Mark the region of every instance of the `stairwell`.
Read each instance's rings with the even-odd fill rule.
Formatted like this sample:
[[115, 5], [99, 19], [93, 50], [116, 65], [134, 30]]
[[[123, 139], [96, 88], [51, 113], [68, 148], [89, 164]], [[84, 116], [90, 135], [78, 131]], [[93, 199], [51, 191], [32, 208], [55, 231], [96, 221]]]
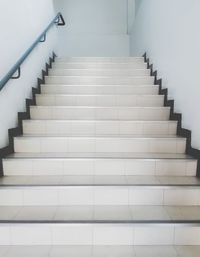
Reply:
[[200, 257], [200, 180], [196, 177], [197, 161], [186, 154], [186, 138], [177, 136], [177, 121], [170, 120], [170, 107], [164, 107], [164, 96], [159, 94], [159, 86], [155, 84], [143, 57], [115, 58], [75, 57], [73, 58], [57, 58], [44, 83], [41, 87], [41, 94], [36, 95], [36, 105], [30, 108], [31, 120], [23, 120], [23, 136], [14, 137], [14, 153], [3, 159], [4, 177], [0, 179], [0, 256], [5, 257], [27, 256], [42, 257], [87, 256], [160, 257]]

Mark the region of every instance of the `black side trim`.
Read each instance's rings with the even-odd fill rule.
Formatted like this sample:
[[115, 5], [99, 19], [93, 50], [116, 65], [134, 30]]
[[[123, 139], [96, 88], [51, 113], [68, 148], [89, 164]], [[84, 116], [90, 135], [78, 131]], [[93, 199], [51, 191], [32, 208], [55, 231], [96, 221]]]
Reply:
[[36, 89], [34, 86], [32, 89], [32, 99], [26, 99], [26, 111], [24, 112], [19, 112], [18, 115], [18, 126], [15, 128], [10, 129], [8, 130], [9, 142], [8, 146], [5, 147], [0, 149], [0, 176], [3, 176], [3, 164], [2, 159], [6, 156], [10, 154], [14, 153], [14, 137], [19, 136], [23, 134], [23, 125], [22, 127], [23, 120], [31, 119], [30, 118], [30, 106], [35, 105], [36, 105], [36, 94], [40, 94], [41, 92], [41, 84], [44, 84], [45, 82], [45, 76], [49, 75], [48, 74], [49, 69], [52, 68], [52, 63], [55, 61], [56, 55], [53, 51], [52, 55], [53, 56], [49, 58], [49, 62], [47, 63], [46, 64], [45, 70], [42, 70], [42, 77], [37, 79], [37, 85]]
[[147, 68], [150, 69], [151, 73], [151, 76], [154, 76], [155, 79], [154, 82], [155, 85], [159, 85], [159, 93], [160, 95], [164, 95], [164, 106], [166, 106], [170, 107], [170, 120], [173, 120], [178, 121], [177, 134], [179, 136], [185, 137], [187, 139], [186, 148], [186, 154], [187, 154], [193, 157], [198, 160], [197, 167], [197, 177], [200, 177], [200, 150], [196, 149], [191, 146], [191, 137], [192, 133], [190, 130], [182, 128], [182, 114], [180, 113], [175, 113], [174, 110], [174, 100], [168, 100], [168, 90], [167, 88], [163, 89], [162, 86], [162, 79], [158, 79], [157, 76], [157, 71], [154, 71], [153, 68], [153, 64], [150, 64], [150, 61], [146, 53], [143, 56], [145, 61], [147, 64]]

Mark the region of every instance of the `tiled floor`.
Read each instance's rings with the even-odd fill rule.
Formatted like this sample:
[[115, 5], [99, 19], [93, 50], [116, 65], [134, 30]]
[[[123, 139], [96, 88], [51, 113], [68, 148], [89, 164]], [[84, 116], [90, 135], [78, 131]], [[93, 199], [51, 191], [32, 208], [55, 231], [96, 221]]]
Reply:
[[0, 246], [0, 256], [3, 257], [111, 257], [109, 256], [117, 257], [121, 256], [126, 257], [200, 257], [200, 247], [198, 246], [163, 246], [117, 246], [52, 246], [14, 246], [10, 247], [4, 246]]

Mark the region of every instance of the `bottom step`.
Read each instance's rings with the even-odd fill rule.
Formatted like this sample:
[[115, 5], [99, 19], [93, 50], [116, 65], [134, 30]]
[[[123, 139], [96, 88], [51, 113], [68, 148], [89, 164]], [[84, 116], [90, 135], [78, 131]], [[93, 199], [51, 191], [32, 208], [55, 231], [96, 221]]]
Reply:
[[39, 223], [16, 224], [10, 223], [0, 224], [0, 245], [128, 245], [171, 245], [200, 245], [200, 224], [175, 224], [177, 223], [165, 224], [154, 223], [148, 224], [78, 224], [74, 223], [68, 224], [57, 224], [53, 223], [49, 224]]
[[47, 246], [9, 246], [11, 247], [2, 246], [0, 249], [0, 256], [3, 257], [28, 257], [26, 256], [33, 257], [152, 257], [199, 257], [200, 250], [200, 246], [134, 246], [74, 246], [53, 246], [55, 247]]

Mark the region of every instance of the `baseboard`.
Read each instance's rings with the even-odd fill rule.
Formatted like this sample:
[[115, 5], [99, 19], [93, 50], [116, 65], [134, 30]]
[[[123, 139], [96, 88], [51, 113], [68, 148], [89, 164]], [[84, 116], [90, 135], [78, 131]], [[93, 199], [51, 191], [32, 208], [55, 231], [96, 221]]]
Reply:
[[155, 85], [159, 85], [159, 93], [160, 95], [164, 95], [164, 106], [166, 106], [170, 107], [170, 120], [173, 120], [178, 122], [177, 133], [178, 136], [181, 136], [186, 138], [186, 154], [187, 154], [193, 157], [198, 160], [197, 169], [197, 177], [200, 177], [200, 150], [196, 149], [191, 146], [191, 142], [192, 132], [189, 130], [182, 127], [182, 115], [183, 114], [174, 112], [174, 100], [168, 100], [168, 89], [165, 88], [164, 90], [162, 87], [162, 79], [158, 79], [157, 76], [157, 71], [154, 71], [153, 68], [153, 64], [150, 64], [150, 61], [146, 53], [143, 56], [145, 61], [147, 64], [147, 68], [150, 69], [151, 75], [152, 77], [153, 75], [155, 79], [154, 82]]
[[55, 60], [56, 55], [53, 51], [52, 55], [53, 56], [49, 58], [49, 62], [47, 63], [46, 64], [45, 70], [42, 70], [42, 74], [41, 78], [38, 78], [37, 83], [37, 87], [33, 87], [32, 90], [32, 99], [26, 99], [26, 111], [24, 112], [19, 112], [18, 115], [18, 125], [16, 128], [12, 128], [8, 130], [8, 134], [9, 142], [7, 146], [3, 148], [0, 149], [0, 176], [3, 176], [3, 164], [2, 159], [6, 157], [8, 155], [14, 153], [14, 137], [19, 136], [23, 134], [23, 125], [22, 127], [23, 120], [31, 119], [30, 118], [30, 106], [35, 105], [36, 105], [36, 94], [39, 94], [41, 91], [41, 84], [44, 84], [45, 82], [45, 76], [49, 75], [48, 74], [49, 69], [52, 67], [52, 64]]

